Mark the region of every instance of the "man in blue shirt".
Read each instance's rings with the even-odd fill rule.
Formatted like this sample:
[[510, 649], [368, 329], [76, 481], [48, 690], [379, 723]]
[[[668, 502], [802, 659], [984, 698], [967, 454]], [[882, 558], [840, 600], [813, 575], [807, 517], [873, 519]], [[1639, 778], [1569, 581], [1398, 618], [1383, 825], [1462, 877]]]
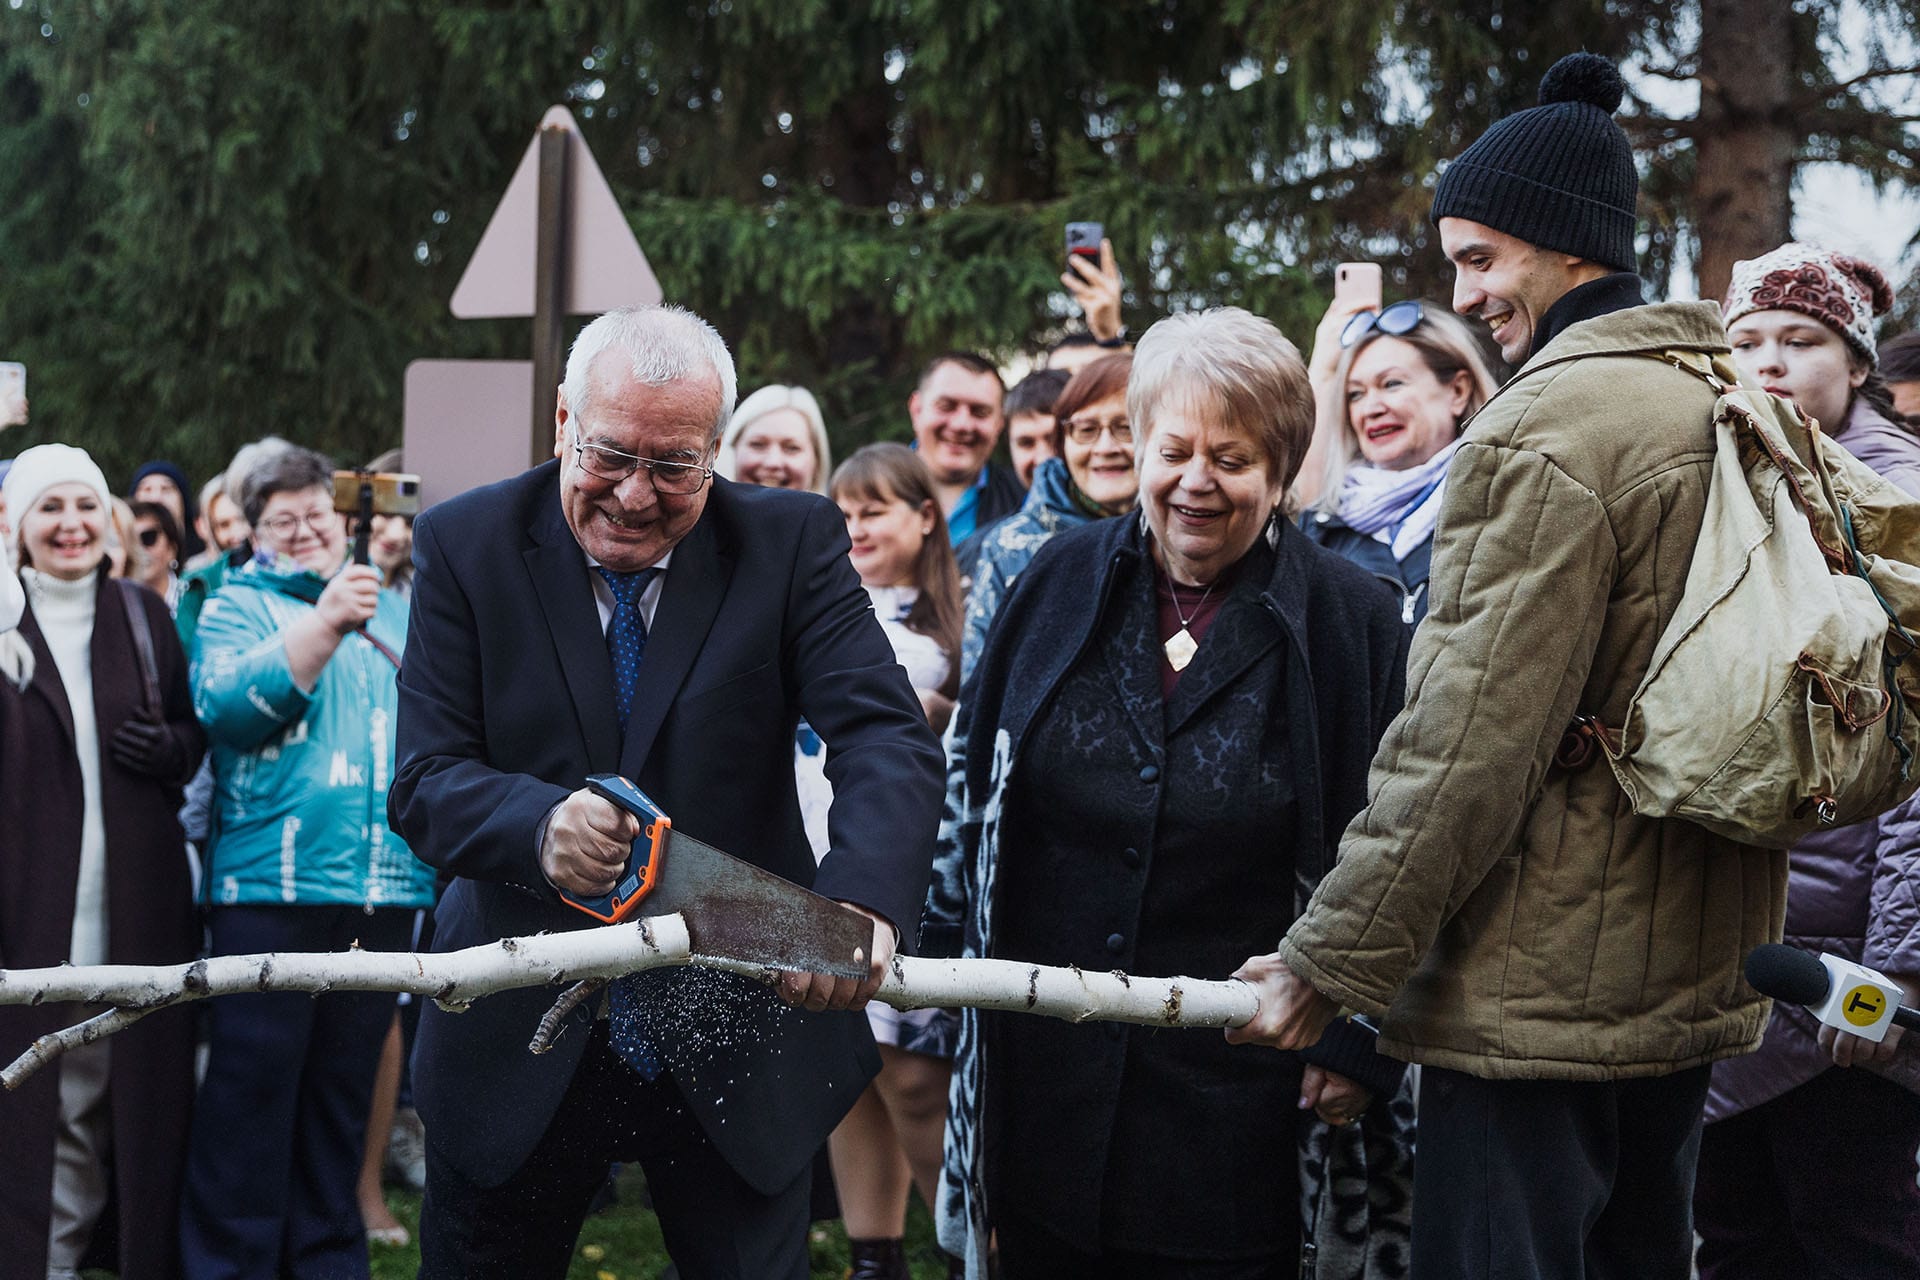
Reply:
[[908, 404], [917, 450], [930, 469], [952, 542], [957, 546], [975, 531], [1019, 509], [1026, 492], [1012, 472], [988, 461], [1004, 427], [1004, 385], [994, 365], [982, 356], [964, 351], [939, 355], [930, 362]]

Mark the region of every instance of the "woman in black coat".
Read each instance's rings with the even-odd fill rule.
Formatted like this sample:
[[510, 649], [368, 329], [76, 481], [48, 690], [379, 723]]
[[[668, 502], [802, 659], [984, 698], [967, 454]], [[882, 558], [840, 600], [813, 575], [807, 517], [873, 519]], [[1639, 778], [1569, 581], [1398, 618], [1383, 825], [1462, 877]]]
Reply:
[[[1343, 826], [1362, 806], [1373, 746], [1402, 702], [1407, 639], [1395, 597], [1368, 573], [1313, 545], [1277, 513], [1311, 434], [1313, 401], [1299, 356], [1270, 323], [1232, 309], [1162, 320], [1140, 341], [1128, 390], [1143, 511], [1060, 535], [1033, 560], [996, 621], [953, 728], [949, 805], [923, 944], [928, 950], [1158, 975], [1222, 976], [1273, 947], [1327, 866]], [[1295, 1139], [1302, 1108], [1344, 1125], [1398, 1086], [1399, 1066], [1374, 1053], [1370, 1031], [1341, 1021], [1306, 1055], [1274, 1054], [1205, 1032], [1063, 1022], [1008, 1014], [968, 1014], [963, 1021], [940, 1210], [943, 1243], [978, 1268], [996, 1231], [1005, 1280], [1073, 1274], [1294, 1277], [1303, 1240]]]
[[[197, 765], [205, 743], [191, 708], [185, 659], [164, 603], [148, 590], [106, 575], [104, 546], [111, 499], [99, 471], [81, 450], [51, 444], [25, 451], [7, 474], [4, 497], [19, 538], [26, 607], [17, 631], [0, 635], [0, 966], [16, 970], [74, 963], [167, 964], [192, 960], [198, 948], [183, 835], [176, 816], [182, 787]], [[35, 1277], [69, 1274], [86, 1257], [130, 1280], [176, 1276], [178, 1194], [193, 1088], [193, 1011], [182, 1008], [153, 1013], [111, 1038], [69, 1053], [0, 1099], [7, 1158], [0, 1172], [0, 1272]], [[98, 1009], [54, 1004], [0, 1007], [0, 1058], [11, 1059], [42, 1035], [81, 1021]], [[153, 655], [151, 674], [141, 655], [142, 634]]]

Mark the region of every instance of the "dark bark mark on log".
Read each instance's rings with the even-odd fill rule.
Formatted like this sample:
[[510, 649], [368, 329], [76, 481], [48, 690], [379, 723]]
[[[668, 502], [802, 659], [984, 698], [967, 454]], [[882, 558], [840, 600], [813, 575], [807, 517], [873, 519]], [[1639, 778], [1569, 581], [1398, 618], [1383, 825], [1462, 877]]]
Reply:
[[1172, 985], [1164, 1005], [1164, 1014], [1166, 1021], [1170, 1024], [1177, 1024], [1180, 1018], [1183, 994], [1181, 988], [1177, 985]]
[[1033, 1009], [1037, 1003], [1037, 986], [1040, 975], [1040, 968], [1036, 966], [1029, 969], [1029, 989], [1027, 994], [1026, 1003], [1028, 1009]]
[[1126, 989], [1130, 989], [1130, 977], [1123, 971], [1117, 969], [1112, 971], [1112, 976]]

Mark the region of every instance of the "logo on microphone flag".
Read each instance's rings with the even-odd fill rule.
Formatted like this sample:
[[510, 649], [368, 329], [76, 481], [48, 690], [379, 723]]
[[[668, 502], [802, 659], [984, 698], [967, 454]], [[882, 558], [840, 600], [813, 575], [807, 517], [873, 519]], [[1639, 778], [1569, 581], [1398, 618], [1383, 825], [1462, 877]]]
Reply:
[[1849, 1023], [1858, 1027], [1871, 1026], [1880, 1019], [1887, 1007], [1885, 994], [1877, 987], [1870, 985], [1859, 985], [1848, 991], [1841, 1008], [1842, 1014]]

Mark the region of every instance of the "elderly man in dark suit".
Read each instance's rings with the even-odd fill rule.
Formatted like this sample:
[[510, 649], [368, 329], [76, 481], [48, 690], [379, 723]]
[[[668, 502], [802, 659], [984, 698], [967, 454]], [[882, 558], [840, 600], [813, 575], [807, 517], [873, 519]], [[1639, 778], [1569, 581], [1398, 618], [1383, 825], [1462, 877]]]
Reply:
[[[818, 496], [729, 484], [708, 470], [735, 396], [732, 362], [717, 333], [677, 308], [638, 308], [597, 318], [573, 345], [556, 411], [555, 462], [432, 508], [415, 527], [416, 592], [401, 684], [393, 822], [420, 856], [455, 876], [437, 915], [440, 950], [594, 922], [561, 902], [556, 889], [588, 897], [610, 889], [639, 824], [581, 786], [587, 774], [615, 770], [635, 780], [686, 832], [858, 909], [876, 921], [867, 980], [786, 974], [779, 993], [711, 971], [658, 972], [614, 983], [608, 999], [577, 1009], [549, 1054], [533, 1056], [526, 1043], [555, 992], [541, 988], [486, 997], [461, 1015], [427, 1008], [415, 1057], [415, 1088], [429, 1143], [422, 1277], [563, 1276], [589, 1202], [613, 1160], [639, 1161], [682, 1277], [804, 1278], [810, 1158], [880, 1065], [862, 1008], [923, 900], [941, 796], [941, 752], [851, 567], [841, 514]], [[795, 798], [791, 743], [801, 714], [829, 745], [831, 851], [815, 870]]]

